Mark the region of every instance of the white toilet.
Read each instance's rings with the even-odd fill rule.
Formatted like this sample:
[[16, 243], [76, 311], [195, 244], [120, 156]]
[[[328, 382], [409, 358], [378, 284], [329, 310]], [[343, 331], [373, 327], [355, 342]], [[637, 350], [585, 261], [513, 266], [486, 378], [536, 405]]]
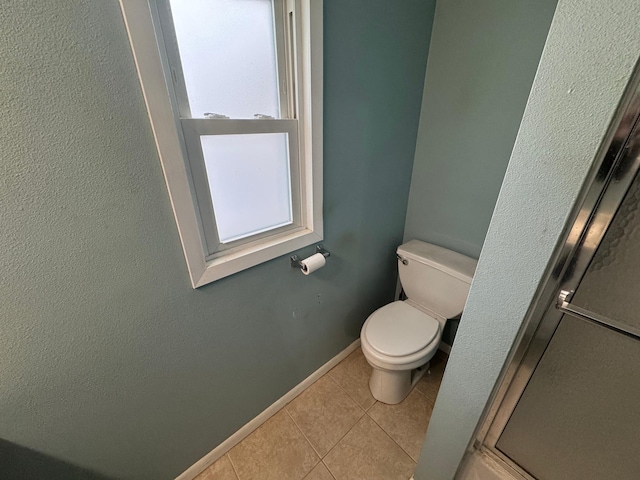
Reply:
[[404, 301], [396, 301], [380, 308], [371, 314], [363, 325], [361, 333], [361, 347], [365, 357], [373, 369], [369, 384], [373, 396], [382, 403], [392, 404], [401, 403], [428, 368], [428, 363], [438, 348], [446, 320], [457, 316], [462, 312], [476, 267], [476, 260], [444, 248], [416, 240], [412, 240], [398, 247], [397, 252], [400, 281], [408, 298]]

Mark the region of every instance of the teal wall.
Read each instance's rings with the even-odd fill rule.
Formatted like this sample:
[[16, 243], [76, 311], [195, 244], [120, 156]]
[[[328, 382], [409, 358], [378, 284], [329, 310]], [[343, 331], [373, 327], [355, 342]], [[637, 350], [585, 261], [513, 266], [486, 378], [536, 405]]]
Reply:
[[[640, 47], [640, 12], [636, 0], [619, 0], [612, 2], [597, 0], [560, 0], [535, 79], [481, 256], [457, 337], [429, 424], [425, 442], [415, 473], [415, 480], [452, 480], [490, 399], [494, 387], [541, 285], [550, 275], [557, 255], [556, 248], [568, 233], [565, 229], [575, 210], [586, 180], [595, 175], [591, 170], [594, 160], [605, 153], [599, 149], [605, 139], [617, 107], [639, 59]], [[487, 478], [479, 473], [469, 472], [459, 478]]]
[[475, 258], [479, 256], [551, 21], [557, 0], [483, 0], [448, 0], [438, 2], [431, 41], [405, 230], [404, 240], [416, 238], [448, 248]]
[[[6, 0], [0, 13], [0, 97], [4, 115], [0, 138], [0, 366], [0, 444], [22, 452], [32, 452], [62, 466], [75, 465], [79, 471], [120, 478], [159, 479], [175, 477], [357, 338], [364, 318], [376, 308], [392, 299], [396, 280], [394, 249], [402, 237], [434, 4], [433, 0], [390, 2], [383, 0], [325, 0], [325, 245], [332, 254], [326, 267], [308, 278], [291, 269], [285, 256], [193, 291], [187, 271], [118, 3], [112, 1], [68, 0], [54, 2]], [[311, 246], [297, 253], [311, 254]]]
[[[552, 18], [557, 0], [522, 0], [518, 1], [488, 0], [480, 2], [472, 0], [438, 1], [431, 40], [404, 236], [405, 241], [416, 238], [477, 258], [480, 253]], [[453, 344], [459, 321], [449, 321], [443, 333], [443, 340], [449, 345]]]

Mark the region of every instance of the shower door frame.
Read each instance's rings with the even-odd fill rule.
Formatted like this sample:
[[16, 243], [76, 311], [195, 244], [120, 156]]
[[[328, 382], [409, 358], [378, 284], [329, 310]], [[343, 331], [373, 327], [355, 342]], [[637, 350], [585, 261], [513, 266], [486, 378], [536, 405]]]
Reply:
[[[640, 167], [640, 67], [637, 66], [587, 180], [566, 232], [564, 242], [559, 246], [531, 307], [510, 355], [476, 435], [473, 447], [490, 457], [517, 478], [535, 480], [531, 475], [498, 449], [496, 445], [515, 408], [565, 313], [556, 307], [561, 291], [575, 292]], [[611, 326], [598, 323], [609, 328], [617, 329]]]

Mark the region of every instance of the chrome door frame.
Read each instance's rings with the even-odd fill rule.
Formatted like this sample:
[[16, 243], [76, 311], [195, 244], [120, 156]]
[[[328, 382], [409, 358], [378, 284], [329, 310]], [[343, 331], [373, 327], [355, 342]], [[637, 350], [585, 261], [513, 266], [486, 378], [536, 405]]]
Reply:
[[561, 290], [572, 292], [576, 290], [616, 212], [640, 168], [640, 69], [638, 65], [592, 167], [583, 189], [564, 234], [564, 241], [559, 245], [529, 310], [517, 339], [480, 424], [473, 446], [499, 463], [516, 478], [534, 480], [529, 474], [507, 456], [497, 449], [496, 444], [548, 345], [563, 315], [556, 305]]

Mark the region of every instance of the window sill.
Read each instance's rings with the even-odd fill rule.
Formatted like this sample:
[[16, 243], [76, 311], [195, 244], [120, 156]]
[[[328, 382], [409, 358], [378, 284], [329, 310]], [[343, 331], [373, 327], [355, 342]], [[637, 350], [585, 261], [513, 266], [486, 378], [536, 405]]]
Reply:
[[322, 235], [309, 229], [301, 229], [293, 232], [286, 232], [280, 235], [258, 241], [255, 245], [247, 244], [237, 250], [224, 252], [208, 261], [203, 260], [201, 270], [191, 272], [192, 287], [197, 288], [243, 270], [292, 252], [296, 250], [322, 241]]

